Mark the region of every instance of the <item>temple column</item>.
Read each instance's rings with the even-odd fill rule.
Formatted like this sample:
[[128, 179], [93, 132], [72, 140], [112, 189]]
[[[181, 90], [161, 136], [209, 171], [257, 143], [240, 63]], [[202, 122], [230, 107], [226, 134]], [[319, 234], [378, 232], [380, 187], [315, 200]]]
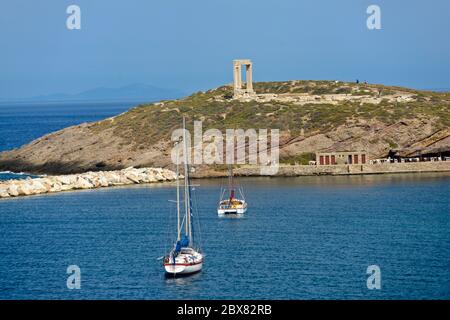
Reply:
[[247, 66], [246, 64], [246, 86], [247, 92], [253, 92], [252, 75], [252, 64], [248, 64]]
[[241, 89], [242, 82], [241, 77], [241, 66], [238, 64], [234, 63], [233, 68], [233, 72], [234, 90], [236, 91], [240, 89]]

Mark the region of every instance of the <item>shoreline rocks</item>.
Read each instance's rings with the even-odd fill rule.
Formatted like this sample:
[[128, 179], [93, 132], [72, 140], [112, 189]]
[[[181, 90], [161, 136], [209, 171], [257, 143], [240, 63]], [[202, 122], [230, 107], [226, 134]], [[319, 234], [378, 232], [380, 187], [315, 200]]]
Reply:
[[176, 173], [170, 170], [161, 168], [136, 168], [130, 167], [122, 170], [112, 171], [87, 172], [86, 173], [35, 178], [29, 178], [21, 180], [9, 180], [0, 182], [0, 198], [6, 198], [51, 193], [73, 190], [91, 189], [114, 186], [161, 182], [166, 181], [172, 181], [176, 179]]

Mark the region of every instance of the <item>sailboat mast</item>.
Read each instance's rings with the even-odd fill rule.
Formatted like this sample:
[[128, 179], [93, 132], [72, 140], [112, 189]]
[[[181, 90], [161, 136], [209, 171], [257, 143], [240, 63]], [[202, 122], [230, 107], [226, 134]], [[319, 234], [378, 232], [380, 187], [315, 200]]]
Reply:
[[183, 132], [184, 154], [184, 162], [185, 184], [185, 193], [184, 197], [185, 203], [185, 208], [186, 230], [186, 234], [188, 235], [190, 244], [192, 245], [192, 241], [191, 220], [190, 203], [189, 180], [189, 176], [188, 153], [188, 148], [186, 138], [186, 130], [185, 117], [183, 117]]
[[176, 171], [177, 191], [177, 240], [178, 242], [181, 238], [181, 234], [180, 215], [180, 192], [179, 173], [179, 149], [177, 145], [177, 156]]
[[233, 178], [233, 168], [231, 164], [229, 166], [229, 185], [230, 199], [231, 201], [234, 197], [234, 193]]

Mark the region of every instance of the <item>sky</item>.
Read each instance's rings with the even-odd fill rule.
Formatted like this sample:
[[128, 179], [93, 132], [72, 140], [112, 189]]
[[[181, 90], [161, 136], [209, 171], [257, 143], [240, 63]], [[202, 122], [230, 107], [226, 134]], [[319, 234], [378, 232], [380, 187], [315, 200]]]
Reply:
[[[352, 81], [356, 80], [425, 89], [450, 89], [450, 1], [446, 0], [339, 0], [147, 0], [39, 0], [1, 0], [0, 5], [0, 99], [11, 100], [49, 94], [64, 93], [72, 94], [99, 87], [118, 87], [139, 83], [190, 92], [212, 88], [232, 81], [232, 59], [247, 58], [253, 61], [253, 81], [315, 79]], [[81, 30], [69, 30], [66, 25], [68, 5], [77, 4], [81, 10]], [[381, 30], [369, 30], [366, 25], [368, 5], [377, 4], [381, 10]]]

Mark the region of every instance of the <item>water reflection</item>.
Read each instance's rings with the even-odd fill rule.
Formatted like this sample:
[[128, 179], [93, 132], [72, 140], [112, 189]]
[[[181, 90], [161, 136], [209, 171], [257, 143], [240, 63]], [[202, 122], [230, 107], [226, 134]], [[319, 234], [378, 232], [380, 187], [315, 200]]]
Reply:
[[171, 285], [175, 285], [184, 286], [192, 284], [196, 281], [198, 281], [201, 276], [202, 272], [202, 271], [193, 274], [182, 276], [178, 275], [178, 276], [169, 275], [165, 275], [164, 278], [166, 284]]

